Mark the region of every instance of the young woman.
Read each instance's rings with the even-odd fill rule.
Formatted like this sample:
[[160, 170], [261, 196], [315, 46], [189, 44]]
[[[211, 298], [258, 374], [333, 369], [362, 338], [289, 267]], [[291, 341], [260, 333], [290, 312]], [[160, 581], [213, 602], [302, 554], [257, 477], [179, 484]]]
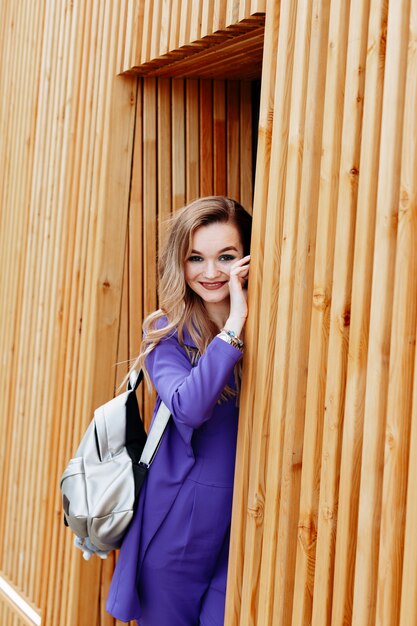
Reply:
[[160, 309], [148, 316], [143, 325], [144, 334], [140, 354], [132, 368], [143, 368], [145, 377], [150, 378], [157, 391], [154, 417], [162, 400], [169, 408], [172, 416], [142, 490], [137, 511], [123, 542], [107, 602], [107, 610], [121, 621], [136, 619], [140, 626], [223, 626], [237, 430], [240, 371], [243, 346], [242, 336], [248, 310], [246, 292], [250, 256], [251, 217], [236, 201], [220, 196], [196, 199], [171, 219], [169, 236], [159, 262], [159, 285]]

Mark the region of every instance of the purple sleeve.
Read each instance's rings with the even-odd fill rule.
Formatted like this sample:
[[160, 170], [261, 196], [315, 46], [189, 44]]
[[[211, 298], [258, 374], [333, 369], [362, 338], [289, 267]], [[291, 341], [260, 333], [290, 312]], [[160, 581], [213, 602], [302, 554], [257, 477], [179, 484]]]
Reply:
[[242, 356], [241, 351], [215, 336], [208, 346], [206, 351], [200, 358], [196, 366], [192, 367], [184, 350], [179, 344], [176, 335], [161, 341], [146, 358], [146, 366], [158, 394], [171, 411], [175, 421], [195, 429], [199, 427], [210, 418], [217, 401], [226, 385], [235, 365]]

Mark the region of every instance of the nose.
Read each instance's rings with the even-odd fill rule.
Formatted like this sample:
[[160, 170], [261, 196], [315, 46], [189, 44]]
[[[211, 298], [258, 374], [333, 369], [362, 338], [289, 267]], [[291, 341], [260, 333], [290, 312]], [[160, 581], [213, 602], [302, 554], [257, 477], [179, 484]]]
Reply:
[[204, 277], [208, 279], [212, 279], [217, 277], [219, 275], [219, 271], [215, 261], [208, 260], [204, 271]]

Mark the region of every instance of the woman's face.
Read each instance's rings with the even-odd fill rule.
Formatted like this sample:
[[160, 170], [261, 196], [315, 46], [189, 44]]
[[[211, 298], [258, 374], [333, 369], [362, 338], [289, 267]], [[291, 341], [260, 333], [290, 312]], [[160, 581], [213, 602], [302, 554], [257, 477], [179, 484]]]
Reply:
[[211, 305], [222, 302], [229, 298], [229, 290], [228, 283], [230, 275], [230, 268], [233, 262], [243, 257], [243, 247], [238, 229], [232, 222], [216, 222], [198, 228], [192, 235], [192, 250], [185, 262], [185, 278], [188, 285], [193, 291], [201, 297], [204, 302]]

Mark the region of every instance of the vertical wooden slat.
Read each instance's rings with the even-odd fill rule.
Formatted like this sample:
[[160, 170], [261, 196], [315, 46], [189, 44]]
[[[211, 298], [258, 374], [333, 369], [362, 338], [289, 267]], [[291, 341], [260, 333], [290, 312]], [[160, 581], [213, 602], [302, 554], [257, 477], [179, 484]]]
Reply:
[[[146, 261], [143, 277], [143, 317], [145, 317], [156, 308], [156, 283], [157, 275], [156, 250], [157, 188], [155, 183], [157, 174], [157, 128], [156, 109], [157, 95], [155, 78], [145, 78], [143, 82], [143, 115], [142, 122], [143, 152], [142, 192], [143, 196], [142, 205], [142, 234], [143, 238], [140, 244], [143, 251], [143, 257]], [[150, 422], [153, 407], [149, 399], [145, 398], [144, 411], [144, 418], [147, 426]]]
[[[129, 359], [134, 359], [138, 354], [142, 338], [143, 307], [144, 309], [142, 282], [140, 278], [144, 272], [143, 243], [143, 226], [142, 222], [143, 204], [142, 190], [143, 186], [143, 156], [142, 152], [143, 136], [142, 120], [143, 112], [143, 79], [139, 78], [137, 82], [136, 109], [135, 130], [133, 152], [129, 213], [128, 235], [129, 246]], [[143, 416], [143, 390], [137, 394], [142, 416]], [[161, 111], [161, 101], [158, 93], [158, 110]]]
[[211, 80], [201, 80], [200, 83], [200, 193], [202, 196], [213, 195], [213, 85]]
[[163, 237], [164, 235], [162, 226], [165, 220], [171, 214], [172, 204], [171, 160], [172, 156], [171, 138], [172, 134], [171, 105], [171, 83], [170, 79], [159, 79], [158, 82], [158, 245], [160, 250], [163, 243]]
[[226, 85], [227, 97], [227, 122], [226, 126], [227, 130], [227, 196], [234, 198], [238, 198], [240, 194], [240, 130], [239, 126], [240, 118], [240, 100], [239, 83], [236, 81], [227, 81]]
[[[385, 36], [387, 9], [385, 2], [375, 0], [366, 8], [363, 2], [356, 8], [356, 2], [352, 3], [351, 16], [357, 15], [358, 20], [363, 10], [363, 41], [361, 56], [356, 60], [358, 78], [366, 66], [364, 87], [358, 89], [358, 101], [365, 93], [359, 164], [359, 177], [357, 211], [355, 229], [354, 260], [352, 271], [352, 286], [349, 345], [347, 368], [343, 431], [343, 442], [341, 454], [335, 563], [332, 620], [336, 626], [352, 622], [353, 590], [361, 457], [368, 340], [375, 222], [383, 84], [384, 78]], [[368, 35], [366, 35], [366, 24], [369, 20]], [[352, 72], [356, 62], [352, 58]], [[343, 221], [343, 212], [339, 217]], [[349, 225], [347, 232], [351, 232]]]
[[144, 315], [148, 315], [156, 306], [155, 291], [156, 283], [156, 256], [155, 252], [156, 230], [157, 199], [155, 182], [157, 170], [156, 102], [156, 82], [154, 78], [146, 78], [143, 84], [143, 171], [143, 244], [144, 256], [147, 260], [147, 269], [144, 275]]
[[213, 175], [214, 195], [227, 195], [226, 161], [226, 98], [225, 81], [215, 80], [213, 84]]
[[[21, 325], [22, 307], [22, 289], [25, 279], [27, 244], [29, 237], [28, 225], [31, 218], [28, 203], [32, 179], [36, 117], [36, 111], [33, 103], [38, 89], [39, 61], [43, 41], [35, 40], [29, 45], [29, 33], [42, 19], [43, 7], [37, 7], [37, 11], [29, 12], [28, 19], [32, 20], [25, 24], [21, 35], [27, 37], [27, 46], [25, 50], [27, 54], [26, 67], [32, 74], [34, 80], [28, 82], [23, 75], [21, 85], [25, 85], [23, 96], [19, 98], [19, 103], [25, 108], [17, 115], [12, 96], [8, 99], [12, 109], [6, 107], [7, 99], [3, 101], [4, 118], [2, 122], [3, 132], [0, 161], [2, 165], [2, 207], [15, 206], [15, 211], [1, 210], [0, 245], [1, 268], [0, 291], [2, 304], [0, 318], [0, 344], [2, 348], [0, 393], [2, 415], [10, 417], [13, 413], [16, 389], [17, 356], [20, 349], [19, 329]], [[7, 502], [7, 479], [11, 470], [11, 443], [16, 420], [12, 419], [0, 420], [0, 474], [2, 478], [0, 482], [0, 497], [2, 502]], [[15, 137], [13, 144], [16, 154], [14, 158], [12, 148], [6, 141], [7, 136], [11, 142], [16, 133], [6, 130], [13, 119], [24, 125], [20, 141]], [[18, 66], [14, 67], [12, 59], [5, 56], [4, 61], [9, 71], [2, 74], [4, 81], [10, 80], [18, 74]], [[4, 530], [9, 509], [6, 505], [0, 508], [0, 525]], [[11, 12], [7, 20], [3, 11], [4, 20], [3, 30], [5, 34], [7, 25], [16, 18]], [[13, 83], [6, 82], [4, 93], [14, 96]], [[0, 562], [3, 563], [3, 549], [10, 550], [2, 541], [0, 545]], [[18, 47], [22, 44], [16, 35], [12, 39]], [[14, 186], [11, 182], [18, 175], [20, 184]], [[9, 196], [12, 191], [19, 194], [19, 199]], [[20, 159], [27, 165], [23, 170], [19, 163]], [[15, 62], [19, 64], [19, 55], [15, 55]], [[21, 209], [21, 202], [25, 204], [26, 210]], [[13, 492], [10, 496], [15, 500], [16, 496]]]
[[156, 58], [161, 55], [161, 30], [163, 27], [166, 28], [166, 25], [162, 23], [162, 13], [163, 9], [162, 4], [162, 0], [154, 0], [152, 3], [153, 7], [153, 11], [151, 23], [151, 42], [147, 60], [150, 58]]
[[[69, 138], [71, 130], [71, 108], [69, 95], [72, 87], [72, 61], [71, 56], [75, 50], [74, 39], [76, 35], [77, 11], [67, 10], [62, 25], [63, 34], [59, 47], [66, 51], [62, 55], [62, 62], [57, 64], [57, 74], [67, 78], [63, 81], [56, 101], [54, 117], [58, 120], [55, 130], [55, 145], [53, 151], [53, 161], [59, 163], [57, 170], [60, 182], [50, 181], [47, 202], [51, 209], [50, 230], [47, 234], [48, 240], [43, 246], [48, 252], [41, 272], [45, 274], [45, 267], [54, 268], [49, 274], [43, 298], [44, 303], [43, 337], [39, 345], [41, 368], [42, 373], [35, 387], [42, 389], [38, 411], [33, 411], [33, 420], [37, 425], [33, 446], [34, 450], [33, 462], [36, 462], [36, 451], [42, 449], [42, 445], [50, 445], [54, 423], [54, 414], [52, 410], [55, 389], [48, 384], [53, 375], [57, 352], [61, 338], [62, 288], [65, 270], [68, 240], [67, 234], [69, 214], [61, 208], [65, 194], [67, 181], [66, 174], [72, 167]], [[30, 597], [39, 598], [42, 582], [36, 571], [35, 563], [41, 560], [45, 550], [48, 520], [43, 516], [26, 524], [31, 527], [31, 539], [26, 542], [28, 552], [33, 557], [27, 559], [27, 570], [23, 584]], [[49, 457], [44, 454], [37, 473], [34, 477], [36, 487], [29, 484], [28, 488], [33, 500], [28, 499], [25, 507], [27, 512], [36, 507], [36, 502], [48, 502]], [[50, 356], [49, 362], [45, 360], [45, 354]], [[60, 206], [59, 211], [53, 209]]]
[[[332, 278], [338, 204], [339, 172], [344, 104], [343, 99], [345, 83], [346, 59], [346, 49], [349, 21], [349, 2], [335, 2], [331, 4], [327, 56], [326, 87], [324, 97], [324, 116], [320, 170], [320, 182], [314, 279], [311, 314], [311, 322], [302, 469], [296, 570], [295, 577], [293, 619], [294, 626], [310, 623], [325, 624], [329, 622], [331, 604], [330, 583], [333, 574], [331, 553], [335, 532], [334, 526], [336, 518], [334, 504], [331, 500], [331, 482], [325, 471], [331, 473], [335, 463], [323, 430], [329, 422], [332, 435], [340, 413], [339, 398], [343, 396], [343, 369], [339, 365], [338, 358], [346, 343], [346, 318], [341, 311], [334, 314], [336, 326], [333, 333], [334, 347], [330, 357], [335, 357], [334, 370], [328, 369], [329, 379], [325, 380], [323, 374], [326, 370], [330, 328], [330, 308], [332, 303]], [[317, 526], [318, 530], [318, 541], [323, 543], [322, 549], [316, 551]], [[313, 607], [313, 589], [317, 590]], [[323, 460], [321, 460], [322, 436], [323, 440]], [[319, 478], [321, 462], [323, 479]], [[342, 345], [337, 345], [340, 336]]]
[[[275, 351], [277, 303], [279, 288], [280, 266], [280, 250], [284, 216], [285, 188], [283, 184], [287, 163], [287, 147], [289, 123], [289, 109], [291, 93], [294, 13], [289, 6], [280, 14], [280, 30], [278, 42], [274, 100], [274, 110], [276, 114], [272, 131], [272, 142], [269, 168], [275, 174], [270, 177], [266, 209], [266, 219], [265, 232], [274, 235], [266, 238], [265, 245], [264, 265], [262, 270], [263, 280], [260, 308], [262, 319], [258, 334], [258, 354], [264, 355], [257, 368], [254, 386], [253, 410], [257, 416], [253, 423], [253, 430], [248, 444], [250, 457], [248, 463], [254, 470], [249, 473], [246, 531], [244, 552], [246, 556], [244, 565], [242, 591], [241, 624], [257, 623], [258, 618], [268, 624], [273, 600], [268, 589], [270, 581], [264, 562], [261, 561], [262, 552], [264, 533], [268, 532], [264, 526], [264, 517], [268, 459], [267, 433], [272, 426], [270, 420], [274, 414], [271, 405], [273, 401], [273, 364]], [[263, 575], [264, 585], [259, 589]], [[274, 210], [267, 209], [274, 206]], [[284, 56], [286, 61], [283, 66]]]
[[[153, 10], [154, 4], [153, 0], [144, 0], [143, 15], [143, 22], [141, 30], [142, 32], [140, 63], [144, 63], [148, 61], [151, 57], [152, 35], [152, 26]], [[155, 42], [155, 47], [157, 44]]]
[[226, 19], [226, 26], [230, 26], [232, 24], [236, 23], [239, 19], [239, 10], [240, 2], [237, 0], [227, 0]]
[[[248, 509], [249, 466], [252, 429], [254, 421], [254, 399], [250, 386], [256, 372], [256, 360], [259, 326], [261, 314], [258, 306], [251, 308], [245, 331], [245, 342], [248, 352], [252, 356], [246, 362], [242, 379], [242, 392], [240, 404], [240, 423], [238, 435], [238, 447], [237, 451], [231, 538], [229, 561], [227, 598], [226, 603], [225, 624], [239, 623], [241, 618], [251, 618], [241, 614], [243, 576], [245, 560], [244, 546]], [[272, 114], [274, 105], [275, 73], [276, 69], [275, 62], [278, 40], [280, 5], [270, 0], [268, 8], [265, 31], [265, 57], [262, 73], [263, 87], [261, 95], [258, 137], [257, 172], [254, 195], [254, 218], [252, 232], [252, 249], [250, 277], [248, 284], [248, 302], [259, 302], [262, 286], [263, 255], [265, 239], [266, 215], [265, 207], [267, 202], [269, 179], [270, 151], [272, 132]]]
[[240, 183], [239, 196], [242, 204], [247, 210], [252, 211], [253, 197], [253, 178], [252, 155], [253, 150], [252, 113], [252, 90], [250, 81], [242, 81], [240, 84], [240, 108], [239, 131], [240, 152], [239, 155], [239, 177]]
[[162, 0], [162, 8], [160, 29], [159, 44], [159, 54], [162, 55], [167, 53], [169, 49], [170, 24], [171, 22], [171, 8], [172, 2], [169, 0]]
[[[398, 242], [401, 258], [408, 257], [409, 263], [415, 261], [416, 237], [415, 229], [417, 200], [416, 180], [415, 176], [417, 152], [416, 137], [417, 139], [416, 118], [414, 114], [417, 91], [417, 65], [416, 61], [417, 23], [417, 1], [412, 0], [410, 12], [410, 30], [409, 35], [404, 125], [403, 135], [404, 139], [403, 148], [399, 215], [399, 238]], [[417, 622], [417, 596], [416, 591], [417, 569], [417, 546], [415, 529], [417, 521], [417, 511], [416, 482], [414, 478], [417, 473], [417, 432], [416, 428], [417, 420], [417, 364], [414, 360], [413, 400], [410, 424], [410, 450], [409, 455], [407, 504], [405, 526], [404, 553], [404, 561], [402, 573], [401, 595], [400, 626], [411, 626]], [[404, 342], [404, 346], [410, 351], [415, 344], [415, 327]], [[416, 269], [409, 275], [409, 279], [415, 280]], [[408, 295], [412, 296], [416, 288], [412, 285]], [[410, 310], [415, 308], [414, 299]], [[396, 532], [401, 533], [403, 528], [399, 528]], [[403, 298], [401, 303], [408, 301]]]
[[181, 5], [181, 12], [179, 22], [179, 33], [178, 46], [181, 47], [190, 42], [191, 13], [192, 8], [192, 4], [191, 0], [182, 0]]
[[[353, 620], [372, 624], [376, 617], [377, 582], [379, 574], [381, 581], [378, 586], [387, 580], [386, 563], [381, 563], [382, 570], [378, 573], [380, 526], [382, 499], [382, 485], [384, 465], [384, 444], [387, 404], [387, 398], [395, 258], [398, 211], [399, 169], [401, 154], [402, 126], [404, 100], [406, 49], [400, 42], [406, 41], [408, 29], [409, 1], [389, 4], [387, 48], [382, 116], [381, 145], [378, 184], [377, 211], [375, 240], [374, 271], [370, 319], [370, 328], [365, 407], [363, 449], [360, 491], [357, 551], [356, 557]], [[387, 588], [387, 618], [391, 619], [390, 594]]]
[[[287, 178], [281, 190], [279, 176], [271, 175], [269, 196], [272, 207], [275, 197], [279, 203], [284, 202], [284, 219], [281, 249], [278, 306], [277, 310], [276, 339], [280, 349], [275, 350], [270, 415], [271, 414], [265, 494], [264, 530], [260, 579], [259, 618], [267, 624], [272, 624], [276, 610], [274, 589], [276, 582], [276, 552], [280, 499], [283, 432], [288, 369], [290, 328], [294, 277], [293, 268], [297, 235], [297, 220], [301, 179], [301, 162], [299, 156], [302, 152], [304, 129], [304, 116], [307, 80], [309, 28], [309, 4], [298, 8], [293, 4], [281, 8], [277, 56], [274, 110], [279, 112], [274, 121], [272, 164], [278, 156], [282, 164], [287, 150]], [[285, 139], [286, 131], [281, 132], [288, 114], [288, 148]], [[265, 261], [271, 268], [271, 249], [265, 251]], [[293, 66], [297, 68], [297, 73], [292, 77]], [[267, 222], [266, 232], [271, 232]]]
[[171, 158], [172, 168], [172, 208], [174, 211], [185, 205], [186, 195], [185, 166], [185, 84], [183, 79], [173, 79], [172, 84], [172, 154]]
[[215, 0], [206, 0], [202, 4], [202, 15], [201, 34], [201, 38], [213, 32], [212, 29], [214, 8]]
[[[66, 428], [61, 428], [55, 436], [59, 436], [58, 455], [52, 464], [51, 473], [58, 478], [64, 464], [73, 451], [73, 445], [70, 425], [80, 428], [80, 414], [78, 420], [73, 418], [75, 411], [75, 390], [76, 382], [72, 380], [79, 367], [80, 342], [83, 323], [83, 281], [87, 252], [89, 225], [89, 214], [83, 208], [91, 193], [91, 171], [93, 156], [88, 149], [94, 136], [96, 128], [97, 110], [87, 107], [84, 116], [76, 117], [73, 122], [76, 129], [75, 139], [77, 147], [75, 160], [78, 168], [70, 182], [69, 193], [69, 208], [72, 219], [72, 227], [73, 239], [70, 245], [73, 251], [72, 264], [69, 269], [69, 277], [68, 284], [72, 285], [72, 290], [65, 290], [66, 299], [63, 305], [63, 325], [67, 332], [65, 340], [68, 344], [68, 348], [65, 352], [65, 367], [56, 389], [56, 413], [71, 416], [71, 425], [65, 421]], [[54, 506], [56, 519], [61, 523], [53, 525], [51, 553], [57, 553], [57, 559], [49, 559], [49, 574], [43, 585], [41, 606], [45, 607], [45, 619], [47, 623], [55, 623], [66, 610], [65, 604], [68, 594], [69, 577], [61, 563], [68, 563], [71, 556], [71, 549], [68, 536], [64, 534], [64, 529], [60, 513], [62, 504], [55, 499]], [[75, 84], [81, 83], [80, 102], [89, 102], [93, 99], [97, 82], [97, 67], [86, 63], [79, 69], [80, 73]], [[95, 5], [83, 17], [94, 29], [91, 38], [89, 28], [80, 29], [83, 34], [83, 48], [88, 51], [95, 33], [99, 32], [101, 21]]]
[[197, 80], [190, 79], [185, 81], [186, 97], [185, 109], [186, 125], [185, 131], [186, 139], [186, 157], [185, 161], [186, 169], [186, 202], [190, 202], [199, 196], [199, 173], [200, 169], [199, 156], [200, 147], [199, 146], [199, 84]]
[[311, 309], [310, 305], [313, 294], [313, 276], [316, 238], [317, 210], [319, 186], [319, 169], [315, 167], [321, 151], [321, 134], [323, 123], [323, 100], [321, 96], [324, 91], [330, 2], [313, 2], [311, 17], [311, 37], [307, 86], [304, 145], [300, 194], [300, 203], [297, 234], [297, 254], [295, 265], [294, 295], [288, 373], [288, 384], [282, 462], [282, 484], [280, 498], [280, 513], [278, 531], [277, 562], [277, 573], [285, 571], [286, 575], [277, 576], [275, 588], [275, 608], [274, 624], [286, 624], [290, 622], [293, 605], [293, 581], [295, 562], [295, 548], [300, 486], [304, 424]]
[[[416, 623], [417, 617], [417, 594], [415, 593], [417, 569], [417, 550], [415, 534], [415, 525], [417, 521], [417, 512], [416, 481], [408, 479], [407, 505], [405, 531], [404, 552], [404, 559], [402, 576], [401, 595], [400, 617], [399, 626], [412, 626]], [[410, 446], [409, 464], [408, 473], [409, 478], [416, 476], [417, 466], [417, 438], [416, 434], [417, 400], [417, 363], [414, 363], [413, 403], [411, 423]]]
[[179, 38], [180, 20], [181, 16], [181, 4], [182, 0], [172, 0], [171, 5], [171, 20], [169, 42], [169, 49], [174, 50], [178, 48]]
[[203, 3], [199, 2], [191, 2], [190, 33], [189, 38], [191, 42], [198, 40], [201, 36], [201, 31], [202, 13]]
[[[39, 228], [36, 232], [31, 249], [31, 258], [26, 258], [25, 291], [28, 297], [22, 305], [23, 309], [22, 317], [26, 322], [23, 332], [23, 342], [20, 348], [18, 360], [23, 363], [23, 354], [28, 352], [39, 366], [23, 379], [23, 373], [20, 369], [20, 375], [16, 382], [17, 388], [15, 411], [19, 418], [13, 434], [15, 438], [13, 444], [9, 478], [9, 507], [7, 523], [5, 529], [4, 538], [9, 545], [8, 553], [9, 557], [5, 563], [5, 569], [12, 581], [16, 579], [21, 547], [17, 548], [21, 534], [15, 530], [20, 529], [19, 520], [19, 509], [24, 514], [21, 501], [14, 494], [13, 484], [19, 486], [21, 479], [21, 464], [15, 462], [20, 447], [24, 457], [33, 433], [33, 419], [26, 425], [26, 418], [29, 402], [29, 391], [36, 388], [36, 382], [43, 364], [39, 346], [45, 306], [42, 296], [46, 281], [42, 268], [48, 249], [48, 223], [51, 219], [51, 208], [47, 202], [48, 183], [51, 179], [51, 170], [41, 171], [51, 154], [51, 145], [53, 141], [52, 128], [54, 123], [53, 108], [53, 93], [49, 80], [44, 80], [42, 96], [44, 104], [42, 123], [44, 132], [38, 154], [41, 164], [37, 174], [36, 189], [34, 201], [38, 203], [33, 214], [33, 220], [37, 222], [37, 211], [41, 218], [35, 228]], [[58, 8], [50, 22], [50, 37], [46, 41], [51, 55], [57, 54], [59, 38], [59, 21], [61, 13]], [[53, 77], [54, 71], [51, 61], [46, 59], [45, 48], [43, 49], [45, 68], [50, 70]], [[21, 438], [22, 444], [18, 445]]]
[[[402, 78], [398, 85], [398, 93], [395, 99], [398, 149], [396, 168], [401, 163], [400, 185], [396, 196], [392, 195], [391, 202], [396, 205], [398, 224], [393, 292], [389, 373], [388, 377], [387, 414], [385, 433], [384, 471], [382, 492], [381, 533], [379, 556], [376, 622], [382, 626], [399, 623], [400, 613], [407, 486], [408, 480], [414, 481], [414, 477], [408, 474], [409, 444], [412, 408], [417, 312], [417, 257], [416, 253], [417, 233], [417, 216], [415, 172], [417, 163], [415, 101], [416, 91], [415, 35], [408, 40], [410, 17], [415, 20], [410, 11], [411, 4], [403, 6], [403, 12], [388, 22], [387, 56], [392, 50], [392, 46], [400, 47], [393, 60]], [[390, 29], [394, 19], [399, 23], [393, 34]], [[401, 32], [401, 44], [395, 39]], [[387, 79], [391, 67], [387, 66]], [[407, 51], [411, 51], [411, 59]]]
[[226, 25], [226, 8], [224, 0], [214, 0], [214, 4], [213, 23], [212, 28], [213, 32], [224, 29]]

